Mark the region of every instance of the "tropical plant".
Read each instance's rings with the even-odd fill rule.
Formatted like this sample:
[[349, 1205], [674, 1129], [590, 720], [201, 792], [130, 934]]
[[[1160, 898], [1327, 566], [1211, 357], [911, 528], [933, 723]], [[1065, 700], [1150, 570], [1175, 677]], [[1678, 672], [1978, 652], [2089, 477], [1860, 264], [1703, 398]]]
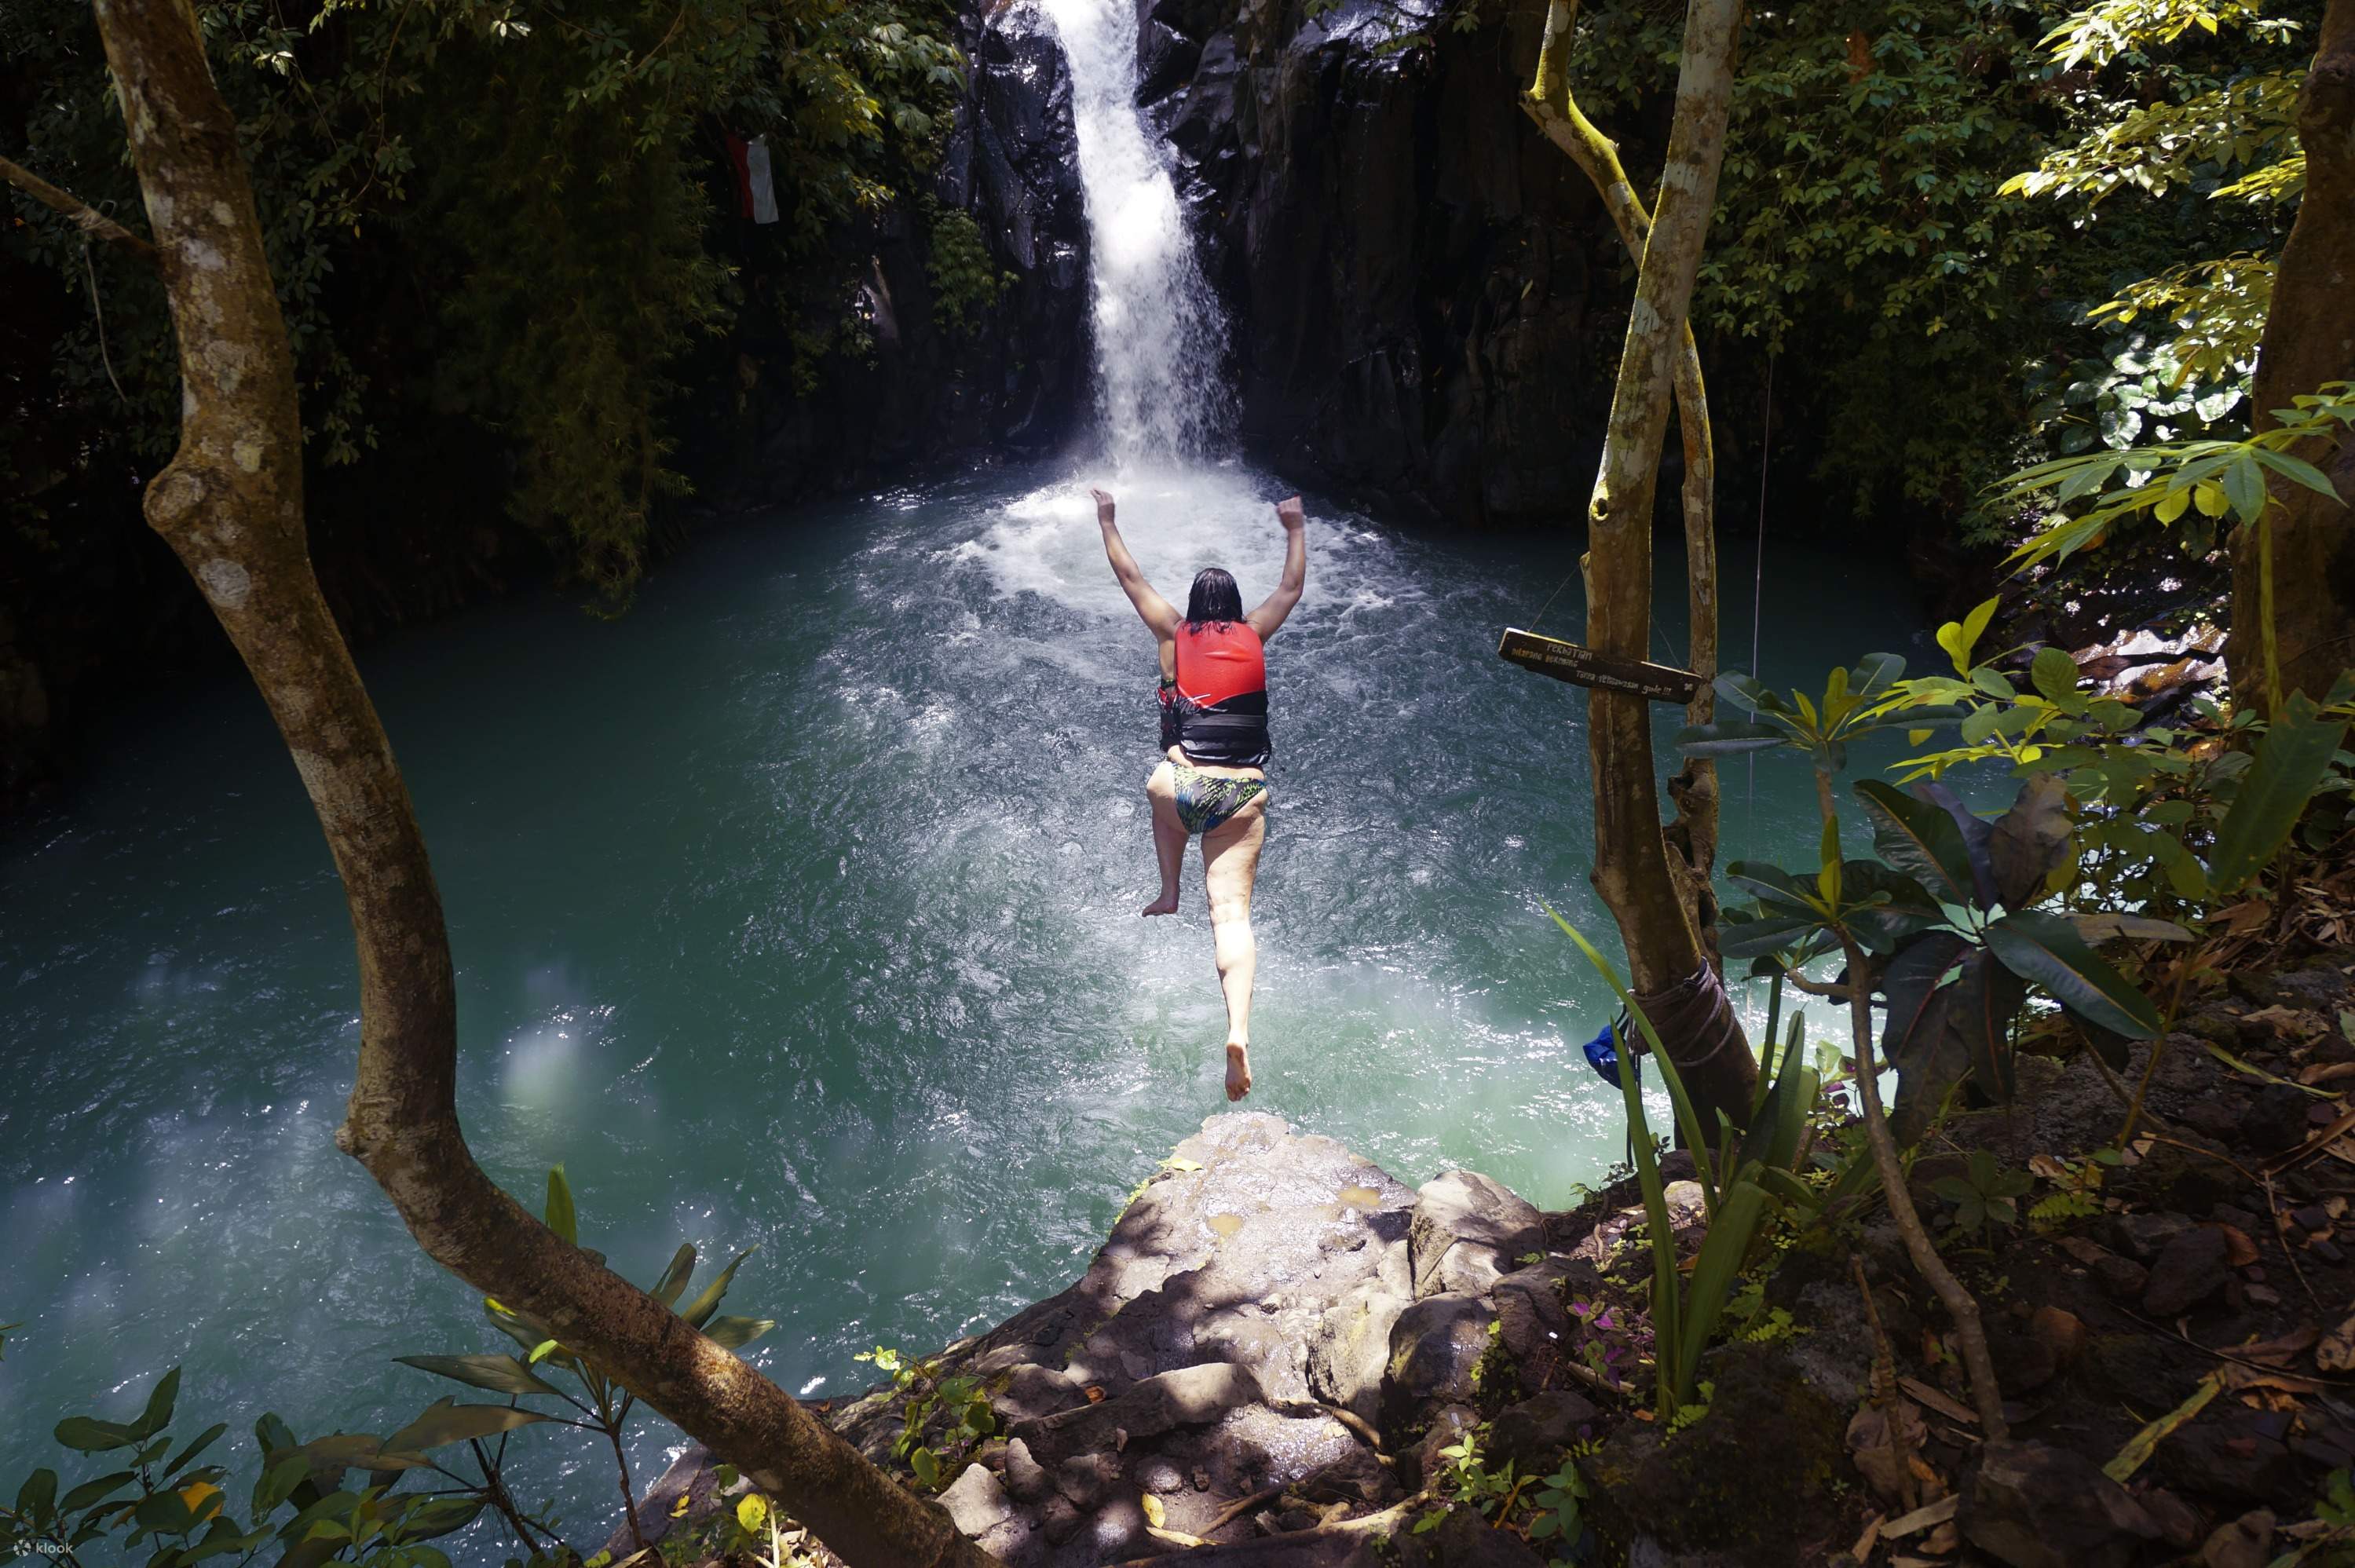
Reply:
[[2019, 1200], [2031, 1190], [2034, 1178], [2026, 1170], [2003, 1169], [1991, 1151], [1982, 1148], [1970, 1151], [1962, 1174], [1938, 1178], [1932, 1185], [1936, 1195], [1954, 1208], [1953, 1223], [1957, 1232], [1967, 1236], [1992, 1226], [2013, 1228], [2019, 1223]]
[[[483, 1308], [492, 1324], [527, 1353], [522, 1360], [511, 1354], [411, 1355], [394, 1358], [397, 1361], [477, 1389], [506, 1395], [511, 1401], [535, 1397], [557, 1400], [575, 1413], [571, 1417], [517, 1410], [529, 1420], [570, 1426], [602, 1437], [617, 1467], [628, 1526], [638, 1544], [645, 1544], [623, 1438], [637, 1397], [596, 1360], [564, 1345], [551, 1325], [485, 1296]], [[718, 1315], [718, 1309], [751, 1249], [740, 1253], [684, 1307], [677, 1306], [692, 1280], [698, 1254], [693, 1243], [682, 1243], [648, 1293], [723, 1349], [739, 1349], [775, 1328], [773, 1320]], [[578, 1211], [562, 1164], [549, 1168], [544, 1222], [569, 1243], [578, 1245]], [[550, 1369], [569, 1374], [580, 1392], [571, 1393], [542, 1375]], [[537, 1547], [524, 1520], [511, 1515], [509, 1521], [527, 1547]], [[486, 1489], [499, 1488], [494, 1467], [486, 1464], [482, 1479]]]
[[1747, 1128], [1734, 1136], [1722, 1114], [1717, 1128], [1705, 1129], [1652, 1024], [1603, 955], [1558, 912], [1547, 911], [1609, 986], [1648, 1045], [1668, 1093], [1680, 1136], [1695, 1155], [1708, 1225], [1687, 1285], [1636, 1074], [1619, 1073], [1636, 1169], [1644, 1199], [1653, 1273], [1650, 1296], [1657, 1410], [1664, 1420], [1691, 1401], [1700, 1359], [1734, 1290], [1771, 1200], [1814, 1207], [1817, 1195], [1789, 1175], [1820, 1084], [1816, 1070], [1804, 1061], [1804, 1018], [1794, 1018], [1786, 1049], [1762, 1068]]
[[[270, 1554], [284, 1564], [361, 1563], [375, 1568], [451, 1568], [447, 1554], [429, 1543], [465, 1528], [485, 1509], [487, 1499], [467, 1488], [448, 1493], [431, 1486], [433, 1477], [452, 1477], [433, 1451], [504, 1435], [543, 1417], [506, 1406], [437, 1403], [388, 1438], [342, 1433], [302, 1443], [278, 1416], [266, 1413], [253, 1426], [260, 1471], [241, 1509], [227, 1488], [229, 1468], [205, 1457], [229, 1429], [219, 1423], [179, 1442], [172, 1433], [181, 1374], [176, 1368], [158, 1378], [137, 1417], [126, 1422], [74, 1415], [54, 1428], [59, 1444], [112, 1467], [62, 1492], [56, 1470], [37, 1468], [18, 1487], [13, 1506], [0, 1504], [0, 1564], [29, 1557], [70, 1568], [107, 1562], [173, 1568], [216, 1561], [238, 1568]], [[357, 1487], [346, 1484], [355, 1472], [366, 1478]], [[401, 1490], [412, 1477], [425, 1484]]]
[[892, 1378], [894, 1392], [904, 1396], [901, 1432], [893, 1443], [892, 1456], [908, 1465], [912, 1475], [926, 1489], [936, 1491], [955, 1477], [959, 1461], [998, 1428], [996, 1415], [978, 1378], [964, 1375], [942, 1378], [940, 1359], [912, 1360], [893, 1349], [879, 1346], [871, 1351], [857, 1353], [853, 1360], [868, 1362]]

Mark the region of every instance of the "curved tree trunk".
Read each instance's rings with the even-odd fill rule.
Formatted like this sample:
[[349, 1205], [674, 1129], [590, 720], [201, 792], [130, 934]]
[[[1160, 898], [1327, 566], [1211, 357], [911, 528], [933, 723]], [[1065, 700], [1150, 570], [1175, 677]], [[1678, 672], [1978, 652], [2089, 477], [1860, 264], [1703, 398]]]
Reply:
[[551, 1323], [561, 1338], [742, 1472], [846, 1560], [863, 1568], [994, 1563], [956, 1531], [942, 1509], [903, 1490], [774, 1385], [647, 1295], [565, 1243], [494, 1185], [471, 1157], [454, 1104], [456, 1042], [451, 955], [425, 847], [389, 741], [312, 573], [303, 510], [301, 436], [293, 361], [231, 115], [213, 82], [188, 0], [95, 0], [177, 334], [185, 395], [181, 445], [145, 493], [145, 514], [197, 580], [270, 705], [318, 816], [346, 891], [360, 965], [362, 1030], [357, 1078], [339, 1142], [383, 1187], [424, 1252], [471, 1285]]
[[[1698, 346], [1689, 320], [1682, 328], [1671, 373], [1684, 460], [1680, 496], [1686, 543], [1689, 619], [1687, 667], [1703, 678], [1687, 707], [1687, 724], [1697, 726], [1712, 721], [1719, 653], [1718, 570], [1713, 513], [1714, 462], [1712, 430]], [[1577, 0], [1551, 0], [1547, 13], [1535, 83], [1521, 104], [1543, 133], [1589, 176], [1631, 258], [1640, 266], [1653, 219], [1626, 175], [1615, 145], [1583, 116], [1568, 84], [1566, 64]], [[1718, 842], [1720, 795], [1717, 763], [1708, 757], [1689, 757], [1667, 786], [1678, 814], [1667, 830], [1670, 869], [1689, 919], [1714, 965], [1717, 908], [1711, 876]]]
[[[1649, 651], [1653, 519], [1659, 459], [1672, 390], [1681, 416], [1686, 455], [1684, 498], [1696, 671], [1713, 677], [1716, 659], [1715, 549], [1710, 509], [1713, 459], [1700, 365], [1687, 315], [1723, 153], [1741, 9], [1738, 0], [1694, 0], [1688, 12], [1675, 117], [1657, 213], [1647, 216], [1611, 144], [1578, 111], [1562, 67], [1575, 7], [1567, 0], [1550, 5], [1537, 80], [1523, 106], [1594, 182], [1625, 242], [1640, 260], [1638, 284], [1614, 391], [1601, 469], [1589, 510], [1588, 639], [1598, 650], [1640, 659]], [[1638, 993], [1710, 1126], [1720, 1111], [1737, 1126], [1746, 1121], [1757, 1069], [1700, 933], [1713, 909], [1708, 880], [1715, 847], [1717, 795], [1714, 769], [1691, 769], [1670, 785], [1678, 804], [1678, 854], [1671, 855], [1658, 818], [1649, 703], [1627, 694], [1591, 692], [1589, 737], [1596, 808], [1596, 885], [1619, 927]], [[1714, 712], [1706, 684], [1687, 711], [1694, 723]]]
[[[2355, 0], [2329, 0], [2299, 104], [2298, 128], [2307, 160], [2307, 185], [2291, 233], [2281, 253], [2254, 379], [2253, 427], [2261, 432], [2277, 423], [2271, 413], [2328, 381], [2355, 379]], [[2287, 480], [2274, 480], [2272, 506], [2261, 524], [2238, 529], [2233, 544], [2232, 624], [2226, 656], [2235, 699], [2266, 711], [2271, 706], [2264, 646], [2267, 597], [2279, 666], [2279, 696], [2301, 690], [2318, 701], [2355, 657], [2355, 510]], [[2332, 444], [2318, 437], [2295, 451], [2328, 472], [2342, 497], [2355, 504], [2355, 438]], [[2270, 595], [2263, 556], [2270, 534]]]

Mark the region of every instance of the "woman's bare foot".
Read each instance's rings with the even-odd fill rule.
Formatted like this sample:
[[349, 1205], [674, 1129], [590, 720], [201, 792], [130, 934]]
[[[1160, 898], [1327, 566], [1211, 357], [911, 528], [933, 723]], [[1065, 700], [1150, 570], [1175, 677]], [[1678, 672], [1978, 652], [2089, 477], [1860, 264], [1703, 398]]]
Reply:
[[1173, 914], [1179, 910], [1179, 893], [1173, 889], [1164, 891], [1162, 895], [1142, 910], [1141, 914], [1146, 917]]
[[1231, 1041], [1226, 1047], [1227, 1059], [1226, 1083], [1227, 1095], [1231, 1102], [1239, 1102], [1249, 1093], [1253, 1082], [1249, 1061], [1247, 1044]]

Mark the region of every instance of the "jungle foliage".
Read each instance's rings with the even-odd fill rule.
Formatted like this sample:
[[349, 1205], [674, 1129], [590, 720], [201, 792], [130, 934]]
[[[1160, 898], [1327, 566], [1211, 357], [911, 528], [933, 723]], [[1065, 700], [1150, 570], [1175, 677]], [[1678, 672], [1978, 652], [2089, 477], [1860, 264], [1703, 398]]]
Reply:
[[[2146, 422], [2168, 427], [2161, 439], [2241, 433], [2267, 252], [2286, 231], [2285, 119], [2319, 5], [2221, 6], [2222, 26], [2202, 27], [2190, 5], [2103, 5], [2083, 14], [2051, 0], [1845, 1], [1755, 11], [1747, 23], [1717, 217], [1693, 308], [1697, 332], [1773, 357], [1796, 346], [1836, 374], [1785, 377], [1776, 397], [1815, 439], [1816, 477], [1838, 488], [1856, 513], [1927, 508], [1992, 538], [2011, 514], [1981, 499], [1982, 488], [2027, 458], [2132, 442]], [[1630, 113], [1661, 100], [1674, 78], [1675, 16], [1637, 0], [1605, 0], [1584, 7], [1572, 71], [1590, 109]]]
[[[601, 598], [618, 603], [635, 581], [654, 507], [685, 485], [670, 464], [675, 368], [689, 347], [727, 322], [737, 298], [729, 254], [756, 248], [834, 306], [806, 347], [819, 353], [858, 329], [830, 234], [878, 210], [933, 162], [964, 76], [942, 0], [316, 0], [296, 6], [220, 0], [198, 7], [216, 76], [238, 119], [298, 363], [309, 457], [318, 466], [366, 464], [382, 432], [457, 418], [487, 430], [511, 458], [508, 504]], [[0, 242], [51, 272], [78, 320], [59, 346], [54, 380], [101, 436], [84, 464], [104, 464], [110, 442], [133, 471], [152, 471], [171, 449], [180, 411], [171, 336], [157, 283], [133, 259], [91, 250], [65, 221], [27, 203]], [[133, 229], [144, 228], [89, 7], [59, 5], [12, 42], [27, 165]], [[735, 197], [724, 133], [768, 137], [783, 222], [761, 231], [721, 227]], [[18, 502], [18, 528], [41, 526], [37, 496]], [[67, 476], [26, 475], [30, 489]]]

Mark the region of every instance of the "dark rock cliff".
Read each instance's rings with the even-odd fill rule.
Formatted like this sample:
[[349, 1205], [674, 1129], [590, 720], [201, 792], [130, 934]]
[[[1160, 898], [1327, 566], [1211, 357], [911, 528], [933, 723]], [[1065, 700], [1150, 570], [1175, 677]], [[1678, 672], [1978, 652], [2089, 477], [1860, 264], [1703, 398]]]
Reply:
[[1245, 444], [1280, 462], [1311, 466], [1341, 490], [1418, 504], [1451, 522], [1550, 518], [1581, 510], [1591, 484], [1628, 289], [1614, 238], [1583, 175], [1538, 134], [1515, 101], [1534, 69], [1538, 12], [1525, 4], [1468, 32], [1439, 18], [1434, 0], [1353, 0], [1314, 18], [1305, 0], [1140, 0], [1140, 100], [1170, 144], [1208, 273], [1229, 304]]
[[1048, 451], [1066, 441], [1089, 404], [1088, 233], [1077, 166], [1069, 69], [1052, 30], [1029, 6], [1012, 6], [986, 21], [969, 15], [958, 39], [972, 66], [968, 88], [931, 193], [939, 208], [971, 215], [1002, 283], [995, 300], [959, 321], [937, 312], [932, 230], [919, 203], [900, 202], [865, 231], [835, 236], [833, 254], [857, 280], [849, 307], [862, 325], [865, 343], [825, 356], [815, 391], [794, 385], [794, 338], [838, 321], [843, 302], [748, 261], [748, 302], [731, 347], [736, 363], [709, 383], [734, 395], [726, 448], [707, 443], [697, 460], [709, 490], [731, 504], [788, 502], [818, 491], [879, 480], [950, 455], [985, 450]]

